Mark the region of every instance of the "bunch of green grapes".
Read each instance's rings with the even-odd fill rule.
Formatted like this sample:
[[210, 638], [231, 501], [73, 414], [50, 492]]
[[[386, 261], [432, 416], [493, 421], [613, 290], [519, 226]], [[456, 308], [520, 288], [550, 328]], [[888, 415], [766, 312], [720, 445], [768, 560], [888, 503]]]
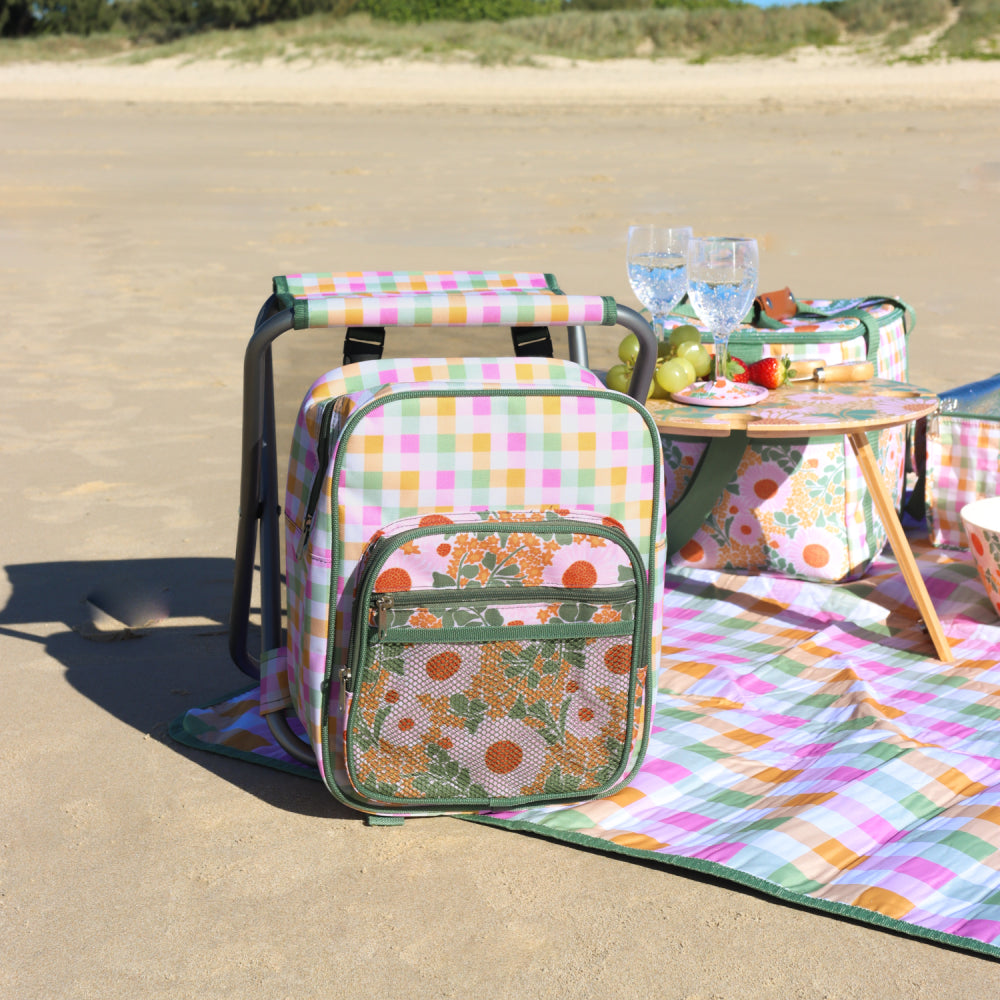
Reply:
[[[647, 398], [667, 398], [670, 393], [678, 392], [696, 380], [707, 376], [712, 368], [711, 356], [701, 342], [699, 330], [690, 325], [682, 325], [671, 330], [668, 339], [659, 343], [655, 373], [647, 394]], [[609, 388], [627, 393], [639, 348], [638, 338], [633, 334], [628, 334], [620, 343], [618, 353], [621, 363], [613, 366], [607, 373], [606, 382]]]

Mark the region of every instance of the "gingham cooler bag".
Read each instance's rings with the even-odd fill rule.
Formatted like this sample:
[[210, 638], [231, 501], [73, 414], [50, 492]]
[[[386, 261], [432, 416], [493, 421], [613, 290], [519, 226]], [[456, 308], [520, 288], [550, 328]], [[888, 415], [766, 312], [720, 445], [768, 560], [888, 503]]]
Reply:
[[329, 789], [344, 804], [383, 817], [499, 808], [527, 802], [570, 801], [601, 795], [627, 781], [641, 761], [648, 732], [660, 637], [666, 544], [660, 444], [655, 425], [642, 404], [605, 388], [593, 374], [568, 361], [500, 358], [367, 361], [332, 372], [317, 382], [305, 399], [295, 430], [286, 501], [287, 648], [265, 666], [260, 711], [294, 711]]
[[926, 459], [925, 497], [930, 541], [937, 547], [966, 548], [968, 543], [960, 516], [962, 507], [977, 500], [1000, 495], [1000, 373], [941, 394], [941, 407], [937, 414], [926, 420]]
[[[749, 441], [734, 476], [724, 485], [700, 529], [676, 551], [671, 544], [671, 565], [740, 571], [767, 571], [798, 578], [834, 582], [860, 576], [887, 541], [856, 460], [844, 436], [817, 437], [785, 441]], [[912, 311], [897, 299], [874, 298], [847, 300], [799, 300], [796, 315], [778, 321], [758, 316], [758, 326], [741, 326], [730, 338], [729, 353], [748, 362], [764, 357], [788, 357], [792, 360], [820, 359], [826, 364], [870, 360], [878, 377], [904, 382], [907, 376], [907, 337], [913, 326]], [[706, 447], [704, 440], [663, 436], [666, 499], [669, 509], [683, 496]], [[899, 505], [904, 483], [906, 429], [896, 427], [869, 435], [895, 504]], [[684, 311], [671, 317], [666, 327], [690, 323], [700, 328], [703, 341], [711, 348], [711, 333]]]

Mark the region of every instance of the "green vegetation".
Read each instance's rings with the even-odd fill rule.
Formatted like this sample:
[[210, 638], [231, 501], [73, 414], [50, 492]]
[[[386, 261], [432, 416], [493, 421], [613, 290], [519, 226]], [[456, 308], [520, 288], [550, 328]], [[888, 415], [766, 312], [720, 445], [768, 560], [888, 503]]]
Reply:
[[837, 0], [762, 9], [739, 0], [58, 0], [0, 0], [0, 59], [64, 59], [124, 53], [136, 61], [181, 53], [192, 58], [222, 57], [241, 60], [404, 57], [473, 59], [486, 63], [529, 63], [547, 55], [581, 59], [678, 57], [696, 61], [742, 54], [776, 56], [803, 46], [857, 45], [896, 58], [1000, 58], [1000, 0]]
[[963, 0], [960, 9], [960, 17], [941, 37], [941, 50], [951, 56], [961, 58], [1000, 58], [1000, 2], [996, 0]]

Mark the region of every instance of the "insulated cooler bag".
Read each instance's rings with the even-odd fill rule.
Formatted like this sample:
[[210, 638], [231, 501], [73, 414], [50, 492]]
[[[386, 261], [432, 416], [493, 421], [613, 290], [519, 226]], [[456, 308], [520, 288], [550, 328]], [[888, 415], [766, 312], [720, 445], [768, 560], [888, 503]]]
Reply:
[[965, 385], [941, 394], [941, 406], [938, 414], [927, 419], [926, 428], [926, 467], [925, 494], [930, 541], [937, 547], [966, 548], [968, 544], [960, 516], [962, 507], [977, 500], [1000, 495], [1000, 373], [986, 379]]
[[330, 792], [353, 808], [384, 817], [487, 809], [605, 795], [636, 771], [646, 744], [658, 657], [666, 542], [659, 435], [647, 410], [632, 398], [607, 390], [593, 374], [570, 361], [514, 358], [369, 360], [331, 371], [312, 385], [296, 422], [284, 509], [287, 589], [287, 643], [263, 658], [261, 712], [294, 712]]
[[[737, 470], [696, 533], [677, 548], [671, 539], [672, 565], [739, 571], [767, 571], [799, 578], [833, 582], [861, 576], [887, 540], [850, 446], [843, 435], [784, 441], [749, 441]], [[750, 362], [767, 356], [822, 360], [826, 364], [870, 360], [878, 377], [905, 382], [907, 374], [907, 338], [914, 321], [907, 305], [895, 299], [872, 298], [848, 300], [805, 300], [793, 305], [794, 314], [778, 320], [758, 310], [753, 325], [741, 326], [729, 339], [729, 354]], [[665, 496], [669, 509], [681, 499], [706, 448], [704, 441], [664, 435]], [[903, 490], [906, 429], [892, 428], [869, 436], [897, 507]], [[683, 306], [666, 324], [668, 329], [688, 322], [699, 327], [705, 346], [712, 347], [712, 336]]]

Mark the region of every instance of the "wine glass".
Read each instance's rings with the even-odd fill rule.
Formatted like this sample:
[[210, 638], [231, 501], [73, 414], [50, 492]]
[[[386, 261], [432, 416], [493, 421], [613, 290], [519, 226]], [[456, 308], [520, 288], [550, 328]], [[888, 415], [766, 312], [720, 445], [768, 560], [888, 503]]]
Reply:
[[686, 252], [692, 232], [690, 227], [666, 227], [654, 225], [638, 225], [628, 228], [627, 269], [630, 285], [637, 298], [650, 313], [653, 327], [658, 339], [665, 339], [664, 320], [684, 295], [687, 285]]
[[688, 246], [688, 294], [690, 302], [701, 320], [713, 334], [715, 357], [715, 383], [706, 391], [719, 395], [733, 392], [734, 384], [726, 379], [727, 351], [729, 336], [740, 324], [749, 310], [757, 290], [759, 259], [757, 241], [751, 238], [712, 237], [691, 239]]

